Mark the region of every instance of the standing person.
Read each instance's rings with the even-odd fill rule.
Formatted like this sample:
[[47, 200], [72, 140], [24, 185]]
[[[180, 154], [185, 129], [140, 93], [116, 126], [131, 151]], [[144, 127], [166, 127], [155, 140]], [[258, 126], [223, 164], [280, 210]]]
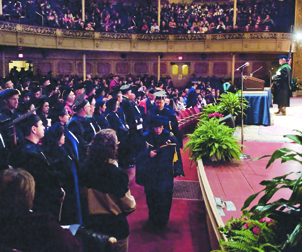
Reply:
[[95, 137], [89, 149], [89, 155], [85, 167], [87, 167], [86, 171], [83, 177], [82, 184], [86, 192], [88, 203], [88, 216], [84, 220], [85, 227], [91, 229], [95, 232], [103, 233], [116, 238], [117, 242], [111, 245], [113, 252], [128, 252], [128, 237], [130, 233], [129, 226], [126, 216], [135, 210], [136, 204], [134, 197], [132, 196], [128, 186], [129, 182], [128, 176], [122, 169], [117, 166], [117, 151], [119, 142], [118, 141], [115, 131], [111, 129], [106, 129], [100, 131]]
[[164, 129], [165, 118], [161, 116], [154, 116], [152, 119], [152, 128], [144, 134], [147, 148], [139, 154], [136, 170], [136, 182], [145, 187], [146, 199], [149, 211], [149, 220], [153, 226], [161, 229], [168, 223], [172, 202], [174, 179], [177, 176], [184, 176], [183, 167], [180, 155], [180, 151], [175, 137], [168, 131]]
[[121, 118], [118, 113], [118, 103], [117, 98], [112, 98], [106, 102], [107, 110], [108, 108], [108, 113], [106, 117], [109, 123], [110, 127], [116, 131], [117, 136], [120, 143], [118, 151], [118, 155], [119, 165], [120, 167], [126, 169], [131, 167], [129, 167], [133, 161], [129, 154], [130, 153], [129, 142], [129, 128], [127, 128], [124, 122]]
[[156, 93], [155, 94], [155, 107], [149, 110], [148, 115], [148, 126], [150, 130], [151, 128], [151, 122], [153, 117], [157, 115], [159, 115], [165, 118], [164, 127], [165, 130], [167, 130], [175, 135], [176, 139], [177, 139], [178, 147], [181, 148], [183, 147], [183, 143], [182, 136], [179, 130], [178, 123], [176, 116], [173, 110], [171, 110], [165, 107], [165, 99], [166, 95], [164, 91], [160, 91]]
[[19, 122], [17, 127], [20, 127], [24, 137], [24, 145], [19, 146], [20, 150], [14, 151], [9, 164], [16, 168], [21, 167], [30, 173], [34, 178], [36, 183], [35, 188], [36, 193], [35, 194], [33, 209], [34, 212], [45, 212], [52, 213], [58, 221], [59, 219], [61, 206], [65, 193], [56, 174], [51, 166], [49, 161], [38, 143], [44, 136], [44, 132], [45, 128], [39, 116], [34, 114], [33, 113]]
[[279, 116], [285, 116], [286, 114], [286, 107], [290, 107], [291, 81], [291, 68], [288, 63], [288, 57], [284, 55], [280, 55], [282, 56], [279, 56], [279, 64], [281, 65], [274, 76], [272, 76], [272, 78], [274, 86], [274, 93], [273, 102], [274, 104], [278, 104], [278, 111], [274, 113]]
[[[7, 148], [5, 151], [7, 150], [12, 151], [13, 148], [17, 139], [14, 138], [13, 129], [14, 128], [10, 127], [10, 123], [15, 119], [19, 117], [17, 110], [19, 102], [19, 98], [20, 92], [16, 89], [6, 89], [0, 93], [0, 132], [2, 133], [4, 144]], [[6, 159], [9, 154], [8, 152], [5, 156]]]
[[62, 213], [60, 223], [63, 225], [77, 224], [81, 223], [80, 211], [79, 202], [80, 202], [78, 185], [77, 180], [76, 162], [68, 153], [63, 146], [65, 143], [65, 127], [59, 122], [57, 122], [51, 126], [42, 139], [42, 148], [44, 153], [47, 157], [50, 163], [58, 177], [63, 188], [66, 194], [62, 208]]
[[96, 133], [96, 130], [92, 123], [91, 123], [87, 117], [90, 113], [91, 108], [90, 104], [88, 100], [83, 98], [84, 94], [80, 95], [75, 101], [74, 107], [74, 111], [76, 112], [72, 118], [67, 124], [67, 128], [74, 134], [79, 142], [79, 159], [80, 163], [84, 161], [86, 157], [86, 155], [87, 149]]
[[196, 90], [197, 86], [197, 82], [194, 82], [191, 88], [190, 88], [188, 92], [187, 103], [187, 108], [194, 107], [196, 106], [197, 102], [197, 95]]
[[95, 111], [93, 116], [96, 121], [101, 128], [102, 129], [110, 128], [108, 121], [105, 116], [106, 105], [106, 101], [102, 100], [103, 101], [97, 101], [95, 107]]

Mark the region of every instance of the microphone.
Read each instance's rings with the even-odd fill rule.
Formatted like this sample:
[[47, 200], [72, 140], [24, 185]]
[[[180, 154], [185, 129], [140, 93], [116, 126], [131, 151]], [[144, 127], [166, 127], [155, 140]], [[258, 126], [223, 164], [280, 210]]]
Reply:
[[249, 66], [249, 62], [247, 62], [241, 66], [234, 71], [238, 71], [243, 68]]

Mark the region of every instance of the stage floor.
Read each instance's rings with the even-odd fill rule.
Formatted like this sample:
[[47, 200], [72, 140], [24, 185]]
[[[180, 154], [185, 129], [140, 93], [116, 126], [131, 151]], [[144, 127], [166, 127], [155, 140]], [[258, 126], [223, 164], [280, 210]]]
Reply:
[[[265, 188], [258, 184], [263, 180], [268, 179], [288, 173], [302, 170], [302, 166], [296, 162], [287, 162], [282, 165], [280, 160], [275, 161], [267, 170], [266, 167], [269, 158], [265, 158], [257, 161], [252, 161], [249, 159], [243, 160], [242, 163], [238, 162], [210, 163], [204, 163], [205, 171], [215, 198], [221, 198], [225, 201], [230, 201], [234, 203], [236, 211], [228, 211], [224, 208], [222, 219], [224, 223], [232, 217], [237, 217], [241, 216], [241, 209], [246, 199], [251, 195]], [[287, 109], [287, 116], [277, 116], [272, 113], [278, 109], [276, 105], [271, 109], [272, 121], [271, 126], [244, 126], [244, 153], [250, 155], [251, 159], [258, 158], [265, 155], [271, 155], [277, 148], [289, 148], [302, 153], [302, 146], [291, 142], [289, 139], [282, 137], [286, 134], [295, 134], [294, 129], [302, 130], [302, 97], [291, 98], [291, 107]], [[288, 198], [290, 191], [285, 189], [281, 189], [272, 200], [282, 197]], [[241, 128], [237, 128], [235, 135], [238, 137], [240, 143], [240, 132]], [[253, 202], [251, 206], [255, 204], [262, 195], [260, 194]]]

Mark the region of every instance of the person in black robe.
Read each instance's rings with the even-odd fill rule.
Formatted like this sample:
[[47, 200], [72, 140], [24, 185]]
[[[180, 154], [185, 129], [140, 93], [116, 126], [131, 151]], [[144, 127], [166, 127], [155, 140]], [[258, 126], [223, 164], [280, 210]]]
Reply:
[[140, 185], [144, 186], [149, 213], [149, 220], [154, 227], [162, 228], [168, 223], [172, 202], [174, 179], [177, 176], [184, 176], [183, 165], [180, 156], [180, 151], [175, 137], [168, 131], [164, 130], [165, 118], [161, 116], [156, 116], [152, 118], [152, 129], [144, 133], [146, 144], [146, 149], [139, 154], [136, 167], [136, 182]]
[[44, 132], [45, 128], [42, 123], [41, 119], [36, 114], [31, 114], [20, 121], [17, 125], [21, 130], [25, 139], [23, 144], [18, 146], [18, 150], [14, 151], [10, 159], [9, 164], [15, 168], [19, 168], [21, 167], [30, 173], [34, 178], [36, 183], [35, 188], [36, 191], [34, 200], [33, 211], [36, 212], [47, 212], [53, 214], [57, 220], [59, 220], [62, 203], [64, 196], [64, 191], [61, 186], [60, 182], [49, 161], [38, 143], [44, 136]]
[[280, 115], [286, 115], [286, 107], [290, 106], [291, 84], [291, 68], [288, 63], [288, 58], [286, 55], [283, 55], [279, 56], [279, 64], [281, 65], [274, 76], [272, 76], [272, 78], [274, 86], [274, 91], [273, 102], [274, 104], [278, 104], [278, 111], [274, 113], [279, 116]]
[[155, 107], [151, 108], [148, 113], [148, 117], [147, 121], [148, 129], [152, 129], [151, 124], [151, 120], [153, 116], [159, 115], [163, 117], [165, 117], [164, 125], [164, 129], [167, 130], [175, 135], [176, 139], [177, 139], [178, 147], [181, 148], [183, 147], [183, 143], [182, 136], [179, 130], [178, 123], [175, 113], [171, 110], [165, 107], [165, 99], [166, 95], [164, 91], [160, 91], [156, 93], [155, 94]]

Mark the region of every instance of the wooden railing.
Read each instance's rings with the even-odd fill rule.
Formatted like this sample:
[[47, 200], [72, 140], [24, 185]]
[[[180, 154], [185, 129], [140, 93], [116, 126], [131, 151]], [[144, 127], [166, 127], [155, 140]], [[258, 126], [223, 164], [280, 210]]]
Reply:
[[141, 34], [119, 33], [107, 33], [87, 31], [60, 29], [5, 22], [0, 22], [0, 44], [8, 46], [18, 46], [42, 48], [62, 49], [85, 50], [120, 51], [147, 52], [263, 52], [286, 52], [292, 42], [292, 34], [288, 33], [267, 32], [245, 33], [198, 34]]

